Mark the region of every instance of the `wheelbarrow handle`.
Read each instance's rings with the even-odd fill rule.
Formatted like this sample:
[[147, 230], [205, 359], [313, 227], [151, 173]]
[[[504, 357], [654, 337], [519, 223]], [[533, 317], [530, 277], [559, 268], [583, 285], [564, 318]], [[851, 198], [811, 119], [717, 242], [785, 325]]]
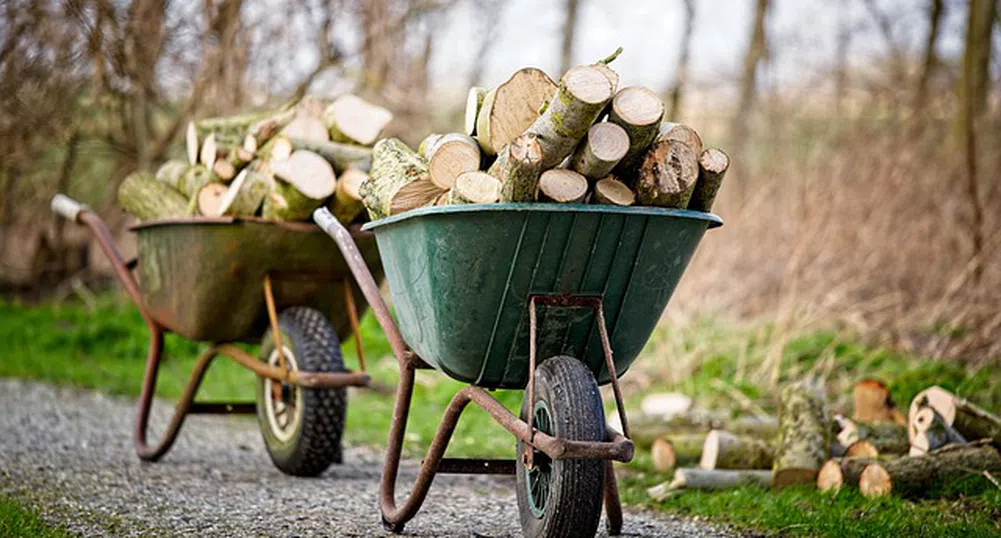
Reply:
[[79, 202], [63, 194], [56, 194], [52, 199], [50, 205], [52, 211], [58, 215], [74, 222], [78, 222], [78, 218], [81, 212], [89, 210], [87, 205]]

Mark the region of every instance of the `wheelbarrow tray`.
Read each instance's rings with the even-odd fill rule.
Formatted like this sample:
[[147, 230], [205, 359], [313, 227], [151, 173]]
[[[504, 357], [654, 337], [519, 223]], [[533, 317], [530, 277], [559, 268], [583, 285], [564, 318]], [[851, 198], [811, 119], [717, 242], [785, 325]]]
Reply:
[[[310, 223], [277, 222], [254, 218], [184, 218], [146, 222], [131, 228], [137, 234], [139, 286], [145, 307], [160, 325], [192, 340], [213, 342], [252, 341], [260, 337], [268, 325], [263, 286], [265, 275], [270, 275], [277, 309], [308, 305], [326, 314], [342, 340], [351, 332], [346, 312], [344, 287], [331, 284], [353, 277], [340, 253], [317, 227]], [[372, 234], [354, 229], [353, 235], [366, 263], [378, 281], [383, 273]], [[359, 316], [367, 305], [357, 286], [352, 285]]]
[[[528, 379], [529, 329], [528, 304], [532, 295], [567, 295], [601, 297], [617, 373], [621, 374], [631, 365], [652, 333], [706, 229], [723, 224], [717, 216], [694, 211], [641, 207], [506, 203], [445, 206], [418, 209], [367, 224], [362, 229], [374, 231], [402, 335], [410, 347], [426, 362], [457, 380], [489, 388], [525, 388]], [[561, 353], [576, 357], [591, 369], [600, 384], [609, 382], [593, 309], [576, 307], [539, 307], [537, 353], [541, 360]]]

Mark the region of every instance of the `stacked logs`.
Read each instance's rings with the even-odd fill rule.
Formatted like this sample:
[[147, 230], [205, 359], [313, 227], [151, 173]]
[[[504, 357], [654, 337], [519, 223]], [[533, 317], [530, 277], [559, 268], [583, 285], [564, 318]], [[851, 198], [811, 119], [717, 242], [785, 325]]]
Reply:
[[660, 421], [645, 414], [629, 418], [634, 441], [640, 446], [650, 446], [653, 465], [660, 472], [674, 471], [674, 479], [649, 488], [648, 493], [659, 501], [687, 489], [723, 489], [751, 483], [779, 489], [794, 484], [814, 484], [821, 491], [838, 491], [843, 488], [856, 488], [868, 498], [893, 494], [914, 496], [935, 490], [935, 486], [966, 475], [979, 474], [989, 481], [1001, 468], [1001, 418], [935, 385], [921, 392], [912, 401], [907, 418], [894, 404], [887, 386], [879, 380], [866, 379], [857, 383], [853, 390], [854, 412], [850, 418], [839, 415], [829, 417], [823, 394], [818, 388], [802, 382], [787, 385], [780, 395], [778, 420], [759, 417], [755, 419], [699, 421], [683, 415]]
[[471, 88], [467, 97], [464, 132], [429, 135], [414, 152], [398, 139], [380, 140], [374, 147], [370, 178], [362, 187], [362, 197], [373, 220], [428, 205], [511, 202], [585, 203], [629, 206], [633, 204], [709, 211], [730, 163], [726, 153], [716, 148], [703, 149], [700, 137], [688, 126], [664, 121], [664, 105], [654, 92], [640, 85], [618, 88], [619, 76], [609, 65], [622, 50], [594, 64], [573, 67], [556, 82], [538, 68], [523, 68], [495, 88]]
[[367, 178], [372, 158], [371, 146], [392, 117], [388, 111], [352, 95], [343, 95], [329, 104], [308, 96], [296, 103], [272, 110], [191, 121], [186, 130], [186, 159], [171, 160], [161, 165], [155, 173], [137, 172], [125, 178], [118, 191], [119, 204], [142, 221], [191, 216], [222, 217], [261, 217], [268, 220], [291, 221], [307, 220], [316, 208], [327, 204], [341, 223], [348, 224], [363, 216], [360, 188]]

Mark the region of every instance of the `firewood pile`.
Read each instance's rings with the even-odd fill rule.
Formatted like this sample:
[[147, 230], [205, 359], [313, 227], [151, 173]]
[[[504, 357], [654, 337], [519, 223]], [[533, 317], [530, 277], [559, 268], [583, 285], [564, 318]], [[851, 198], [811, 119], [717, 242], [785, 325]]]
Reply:
[[667, 416], [646, 412], [629, 419], [635, 444], [650, 447], [652, 462], [658, 472], [674, 472], [673, 479], [648, 488], [648, 495], [659, 501], [691, 489], [725, 489], [751, 483], [775, 489], [797, 484], [814, 484], [821, 492], [852, 488], [871, 498], [893, 494], [910, 497], [922, 496], [947, 482], [971, 475], [981, 475], [1001, 489], [1001, 418], [938, 386], [929, 387], [913, 398], [907, 417], [894, 404], [885, 383], [868, 378], [856, 384], [853, 391], [854, 409], [852, 416], [830, 415], [822, 391], [807, 382], [790, 384], [781, 391], [777, 418], [763, 415], [743, 419], [707, 418], [684, 410]]
[[308, 96], [297, 103], [274, 110], [198, 120], [189, 123], [186, 133], [186, 160], [171, 160], [161, 165], [155, 173], [137, 172], [127, 177], [118, 190], [118, 201], [124, 209], [142, 221], [185, 216], [234, 217], [260, 216], [266, 219], [288, 221], [307, 221], [316, 208], [326, 204], [340, 221], [347, 225], [364, 213], [358, 188], [367, 178], [371, 163], [372, 145], [392, 118], [391, 112], [352, 95], [343, 95], [330, 103]]
[[709, 211], [729, 165], [728, 155], [716, 148], [704, 149], [696, 131], [685, 125], [664, 121], [664, 105], [655, 93], [642, 85], [619, 88], [619, 76], [609, 65], [622, 49], [602, 61], [569, 69], [557, 83], [538, 68], [522, 68], [494, 89], [472, 87], [467, 96], [464, 132], [429, 135], [415, 151], [396, 138], [381, 140], [374, 146], [370, 176], [361, 186], [361, 197], [373, 220], [429, 205], [507, 202], [589, 203], [628, 206], [633, 204]]

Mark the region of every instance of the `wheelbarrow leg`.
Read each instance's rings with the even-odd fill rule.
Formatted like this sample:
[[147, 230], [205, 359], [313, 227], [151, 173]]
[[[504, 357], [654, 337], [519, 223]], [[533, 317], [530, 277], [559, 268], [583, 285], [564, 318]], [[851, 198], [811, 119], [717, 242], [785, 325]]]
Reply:
[[611, 461], [606, 461], [605, 466], [604, 504], [607, 521], [607, 528], [609, 536], [616, 536], [621, 535], [623, 517], [613, 462]]

